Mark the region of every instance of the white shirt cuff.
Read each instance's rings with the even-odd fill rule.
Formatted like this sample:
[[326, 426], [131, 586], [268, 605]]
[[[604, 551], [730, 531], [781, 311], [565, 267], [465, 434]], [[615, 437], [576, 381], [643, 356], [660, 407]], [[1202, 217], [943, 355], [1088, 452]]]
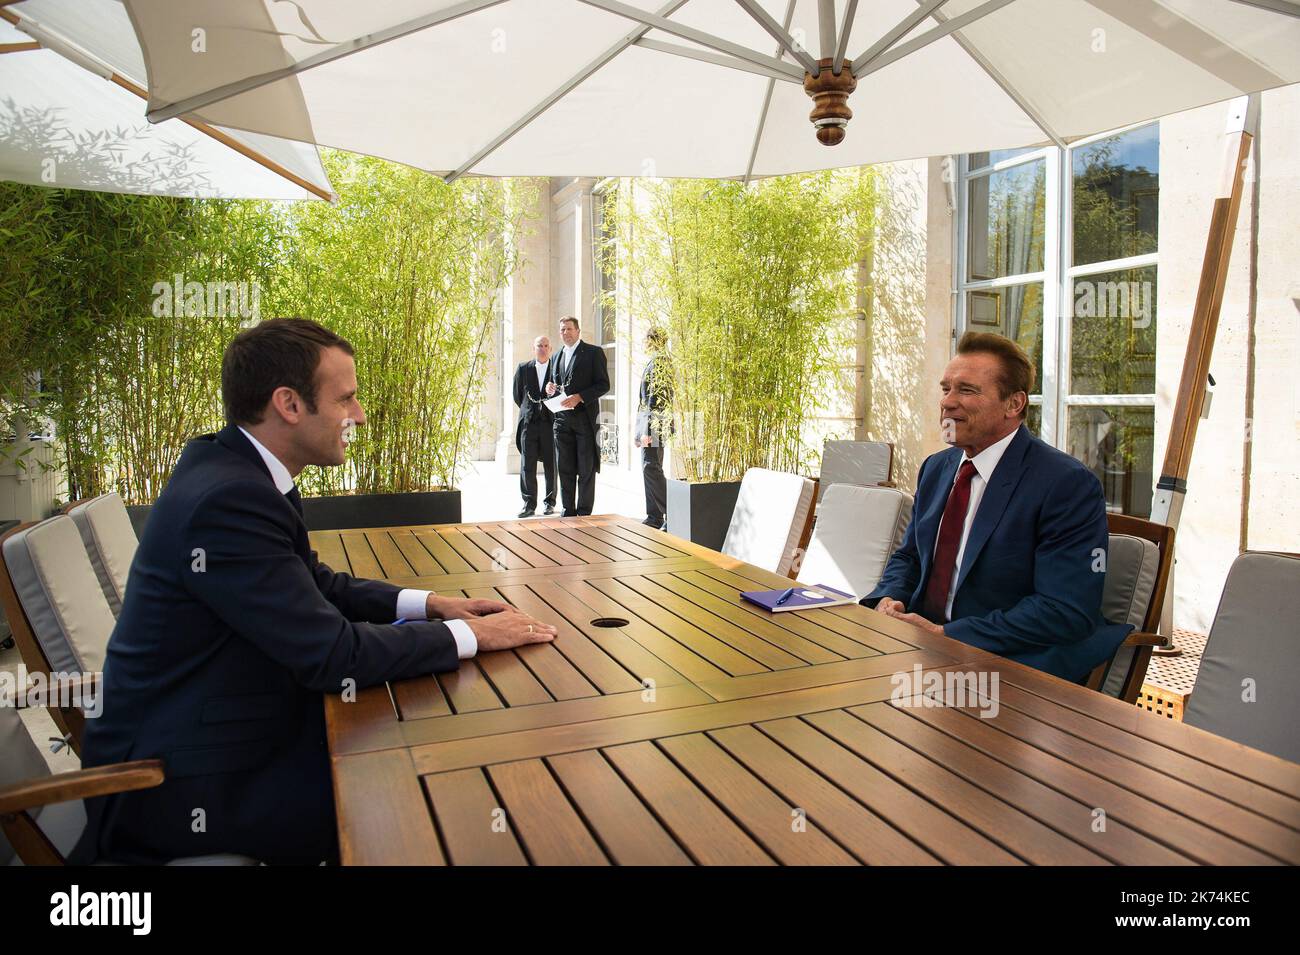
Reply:
[[[416, 620], [427, 620], [427, 598], [433, 593], [426, 590], [404, 589], [399, 592], [396, 605], [396, 614], [399, 619]], [[472, 630], [464, 620], [454, 619], [444, 621], [456, 642], [459, 659], [468, 659], [477, 655], [477, 640]]]
[[403, 589], [398, 594], [395, 611], [397, 619], [418, 620], [427, 620], [427, 598], [433, 593], [427, 590], [409, 589]]
[[444, 620], [444, 622], [456, 641], [459, 659], [463, 660], [474, 657], [477, 652], [477, 640], [472, 630], [464, 620], [458, 619]]

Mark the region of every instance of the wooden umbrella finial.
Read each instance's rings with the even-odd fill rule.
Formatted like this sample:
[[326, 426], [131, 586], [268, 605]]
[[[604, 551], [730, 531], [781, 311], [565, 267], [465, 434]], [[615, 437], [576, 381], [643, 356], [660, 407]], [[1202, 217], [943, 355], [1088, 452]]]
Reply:
[[805, 73], [804, 90], [813, 100], [815, 105], [809, 116], [815, 128], [818, 141], [827, 146], [837, 145], [845, 138], [845, 127], [854, 114], [847, 104], [848, 96], [856, 89], [856, 80], [852, 73], [850, 61], [843, 61], [839, 75], [835, 74], [832, 69], [833, 61], [830, 57], [818, 60], [819, 72], [815, 77], [810, 73]]

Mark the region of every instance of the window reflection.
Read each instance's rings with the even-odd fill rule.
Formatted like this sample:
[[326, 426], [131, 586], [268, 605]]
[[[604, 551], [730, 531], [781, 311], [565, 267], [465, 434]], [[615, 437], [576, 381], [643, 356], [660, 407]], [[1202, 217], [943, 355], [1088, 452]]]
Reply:
[[1076, 277], [1072, 284], [1070, 389], [1073, 394], [1153, 394], [1155, 390], [1156, 306], [1157, 271], [1155, 265], [1142, 268], [1123, 270]]
[[1107, 406], [1103, 407], [1075, 406], [1068, 409], [1067, 450], [1091, 469], [1101, 482], [1108, 510], [1142, 518], [1150, 517], [1153, 488], [1154, 434], [1154, 409], [1150, 407]]
[[1157, 250], [1158, 214], [1159, 124], [1152, 124], [1076, 148], [1072, 154], [1073, 178], [1073, 264], [1078, 265], [1152, 253]]
[[970, 280], [983, 280], [1042, 271], [1044, 264], [1045, 180], [1045, 161], [1039, 160], [969, 180], [969, 247], [968, 268]]

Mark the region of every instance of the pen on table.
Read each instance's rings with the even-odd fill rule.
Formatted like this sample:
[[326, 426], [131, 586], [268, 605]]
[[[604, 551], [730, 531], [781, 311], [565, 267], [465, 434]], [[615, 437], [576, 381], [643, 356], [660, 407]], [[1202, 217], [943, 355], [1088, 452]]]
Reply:
[[775, 606], [783, 605], [794, 593], [794, 588], [789, 588], [781, 593], [775, 602]]
[[393, 625], [402, 625], [407, 623], [407, 618], [403, 617], [398, 619], [394, 621]]

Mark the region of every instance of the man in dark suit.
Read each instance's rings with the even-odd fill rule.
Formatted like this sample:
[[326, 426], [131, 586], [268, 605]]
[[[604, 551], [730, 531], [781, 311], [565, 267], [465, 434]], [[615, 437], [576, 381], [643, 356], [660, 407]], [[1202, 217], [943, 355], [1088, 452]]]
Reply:
[[522, 518], [534, 515], [537, 502], [536, 467], [539, 459], [543, 465], [546, 487], [544, 515], [553, 514], [556, 497], [555, 482], [555, 456], [552, 412], [544, 406], [546, 384], [550, 370], [551, 345], [547, 336], [541, 335], [534, 340], [535, 358], [523, 362], [517, 367], [513, 384], [514, 403], [520, 408], [515, 442], [521, 455], [520, 482], [524, 506], [518, 517]]
[[1034, 370], [1022, 348], [999, 335], [967, 332], [941, 378], [941, 419], [945, 440], [955, 446], [928, 457], [920, 469], [912, 518], [902, 544], [892, 555], [876, 588], [860, 602], [889, 615], [1076, 682], [1113, 654], [1132, 626], [1106, 623], [1100, 613], [1108, 539], [1105, 502], [1099, 480], [1082, 463], [1031, 435], [1023, 425]]
[[655, 327], [646, 336], [646, 347], [650, 356], [641, 379], [634, 441], [641, 450], [647, 517], [643, 523], [657, 529], [666, 529], [666, 479], [662, 468], [665, 425], [671, 423], [665, 421], [670, 401], [670, 380], [666, 374], [656, 375], [657, 361], [662, 367], [666, 336], [661, 328]]
[[164, 761], [165, 783], [155, 788], [88, 800], [88, 826], [71, 858], [147, 863], [214, 853], [240, 853], [266, 862], [313, 863], [335, 856], [336, 830], [323, 713], [323, 694], [342, 692], [345, 701], [362, 688], [395, 679], [456, 670], [460, 660], [483, 652], [554, 639], [555, 629], [495, 601], [445, 597], [333, 572], [311, 550], [294, 477], [307, 465], [340, 466], [353, 427], [364, 424], [350, 344], [312, 321], [274, 318], [240, 333], [227, 347], [222, 364], [222, 394], [228, 426], [189, 442], [150, 515], [131, 568], [125, 602], [106, 651], [103, 714], [85, 726], [83, 767], [154, 757]]
[[590, 515], [594, 506], [595, 476], [601, 467], [597, 445], [599, 399], [610, 390], [605, 352], [597, 346], [581, 341], [579, 324], [576, 318], [567, 316], [560, 320], [560, 331], [563, 347], [553, 360], [551, 378], [546, 387], [546, 395], [553, 396], [563, 392], [566, 396], [554, 418], [554, 436], [564, 516]]

